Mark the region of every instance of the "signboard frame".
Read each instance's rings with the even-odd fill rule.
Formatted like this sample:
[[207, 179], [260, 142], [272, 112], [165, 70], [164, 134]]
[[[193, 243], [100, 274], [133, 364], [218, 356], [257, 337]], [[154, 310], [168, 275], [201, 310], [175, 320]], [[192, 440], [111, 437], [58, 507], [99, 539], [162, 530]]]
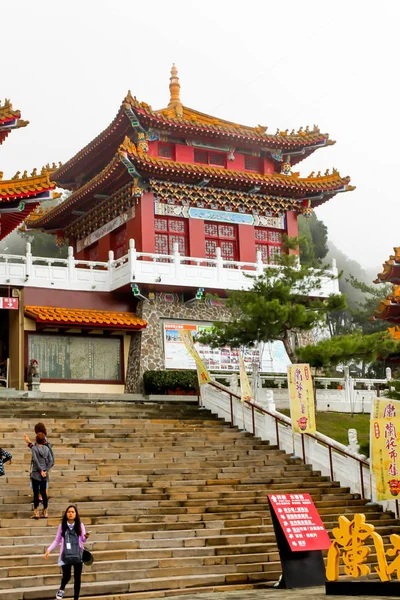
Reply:
[[[84, 335], [77, 333], [68, 333], [33, 331], [25, 331], [24, 350], [25, 382], [26, 380], [29, 361], [29, 337], [32, 336], [52, 336], [60, 338], [81, 338], [108, 339], [119, 340], [120, 379], [86, 379], [52, 378], [46, 378], [41, 375], [41, 381], [51, 383], [58, 383], [62, 382], [77, 383], [106, 384], [124, 384], [125, 380], [124, 347], [124, 340], [122, 335], [115, 336], [105, 335]], [[42, 368], [39, 362], [39, 370]]]
[[[213, 327], [213, 323], [205, 320], [175, 319], [169, 317], [160, 319], [160, 326], [163, 345], [163, 350], [164, 368], [168, 370], [181, 369], [189, 370], [196, 369], [194, 359], [190, 360], [189, 364], [183, 363], [182, 359], [187, 360], [189, 355], [184, 349], [184, 344], [179, 339], [178, 329], [191, 329], [195, 344], [197, 339], [195, 339], [198, 328], [205, 329]], [[197, 345], [198, 352], [208, 371], [227, 373], [239, 373], [239, 349], [224, 348], [220, 349], [212, 349], [207, 346], [199, 345]], [[281, 372], [286, 374], [289, 359], [280, 355], [282, 351], [283, 343], [277, 341], [279, 344], [276, 351], [276, 365], [282, 365], [282, 371], [275, 369], [268, 368], [267, 363], [270, 363], [267, 359], [268, 352], [273, 350], [275, 346], [271, 345], [271, 349], [265, 348], [263, 355], [263, 365], [262, 372], [271, 373]], [[254, 348], [253, 350], [244, 350], [244, 360], [247, 370], [251, 372], [252, 356], [258, 355], [258, 349]], [[182, 349], [178, 349], [178, 352], [174, 358], [172, 352], [173, 343], [170, 350], [167, 345], [172, 341], [181, 342]], [[168, 340], [167, 335], [168, 329], [174, 335], [175, 339]]]
[[[268, 500], [282, 567], [282, 577], [279, 583], [278, 587], [288, 589], [300, 587], [310, 587], [324, 585], [326, 579], [324, 562], [321, 549], [317, 549], [318, 545], [325, 549], [331, 544], [328, 535], [310, 495], [305, 493], [294, 494], [288, 493], [276, 494], [268, 494]], [[285, 496], [290, 502], [292, 498], [298, 500], [299, 507], [303, 506], [301, 502], [303, 497], [312, 509], [312, 517], [316, 519], [318, 526], [322, 525], [324, 534], [323, 539], [320, 544], [312, 543], [313, 549], [306, 549], [307, 545], [299, 549], [293, 545], [293, 538], [289, 537], [287, 529], [283, 527], [283, 522], [279, 512], [277, 503], [272, 499], [278, 496]]]
[[19, 308], [19, 298], [17, 297], [12, 297], [0, 296], [0, 310], [4, 309], [5, 310], [18, 310]]

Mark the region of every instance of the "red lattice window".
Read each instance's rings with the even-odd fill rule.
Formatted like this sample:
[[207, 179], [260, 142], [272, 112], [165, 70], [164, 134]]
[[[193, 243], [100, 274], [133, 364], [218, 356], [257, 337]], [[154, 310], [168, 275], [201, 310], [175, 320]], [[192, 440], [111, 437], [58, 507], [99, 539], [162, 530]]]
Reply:
[[206, 257], [212, 259], [216, 259], [216, 249], [217, 247], [221, 248], [221, 255], [224, 260], [238, 260], [237, 245], [237, 229], [236, 225], [219, 224], [205, 222], [205, 238]]
[[209, 151], [194, 149], [194, 162], [202, 164], [208, 164], [212, 166], [225, 167], [225, 154], [216, 152], [207, 152]]
[[159, 143], [158, 146], [158, 155], [163, 158], [170, 159], [174, 159], [174, 145], [169, 143]]
[[256, 251], [260, 251], [262, 261], [269, 264], [277, 264], [277, 258], [281, 255], [282, 251], [283, 235], [281, 231], [273, 230], [265, 228], [255, 227], [255, 233]]
[[257, 172], [259, 172], [259, 158], [257, 157], [249, 156], [245, 156], [244, 161], [245, 166], [245, 170]]
[[184, 219], [169, 217], [155, 217], [155, 252], [158, 254], [172, 254], [174, 243], [178, 243], [178, 250], [180, 254], [187, 256], [189, 251], [187, 227], [187, 221]]
[[124, 224], [123, 226], [114, 231], [111, 235], [111, 247], [114, 252], [115, 259], [121, 258], [123, 256], [128, 253], [128, 243], [127, 236], [126, 227]]

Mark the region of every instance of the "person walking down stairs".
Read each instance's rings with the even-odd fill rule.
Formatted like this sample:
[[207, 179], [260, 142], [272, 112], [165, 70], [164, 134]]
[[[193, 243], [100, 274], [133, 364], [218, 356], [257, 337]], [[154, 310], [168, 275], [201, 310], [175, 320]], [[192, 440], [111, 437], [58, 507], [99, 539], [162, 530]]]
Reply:
[[42, 517], [47, 518], [48, 516], [48, 503], [47, 490], [48, 472], [53, 465], [53, 461], [52, 454], [48, 447], [45, 443], [46, 437], [44, 433], [40, 432], [36, 435], [36, 440], [35, 444], [31, 444], [25, 433], [24, 438], [30, 448], [32, 453], [31, 470], [30, 475], [34, 498], [34, 511], [31, 518], [39, 519], [39, 493], [42, 495], [43, 505]]
[[60, 553], [58, 563], [62, 568], [62, 579], [60, 587], [56, 595], [56, 600], [63, 599], [65, 592], [65, 588], [71, 577], [72, 565], [74, 568], [74, 600], [79, 600], [82, 570], [83, 566], [82, 557], [84, 549], [84, 543], [91, 534], [85, 530], [84, 524], [80, 520], [77, 507], [73, 505], [67, 507], [63, 517], [55, 538], [44, 554], [45, 561], [52, 551], [60, 544]]
[[[47, 435], [47, 428], [43, 422], [38, 422], [34, 427], [35, 436], [36, 435], [41, 432], [45, 435], [45, 439], [44, 444], [48, 447], [50, 451], [53, 464], [54, 466], [54, 454], [52, 446], [48, 440]], [[32, 443], [28, 436], [24, 433], [24, 439], [31, 448]], [[49, 477], [47, 474], [47, 485], [46, 483], [47, 496], [49, 499]], [[43, 502], [42, 496], [40, 494], [39, 499], [39, 503]], [[32, 489], [32, 483], [31, 487]]]
[[4, 476], [5, 474], [4, 464], [12, 459], [12, 454], [1, 448], [0, 449], [0, 476]]

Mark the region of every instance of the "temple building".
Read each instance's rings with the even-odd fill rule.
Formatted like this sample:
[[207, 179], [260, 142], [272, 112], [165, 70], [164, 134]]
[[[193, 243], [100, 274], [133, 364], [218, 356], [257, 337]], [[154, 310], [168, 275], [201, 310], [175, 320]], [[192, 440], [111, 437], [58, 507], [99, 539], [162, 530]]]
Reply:
[[[65, 263], [38, 265], [28, 248], [25, 265], [11, 283], [24, 287], [24, 369], [32, 358], [39, 360], [43, 390], [60, 383], [73, 392], [95, 386], [98, 391], [141, 391], [143, 372], [155, 369], [191, 367], [179, 337], [179, 329], [188, 328], [194, 333], [227, 316], [224, 300], [227, 290], [251, 288], [251, 280], [246, 275], [261, 274], [266, 265], [274, 265], [283, 248], [283, 236], [296, 237], [298, 215], [309, 215], [317, 207], [339, 193], [352, 190], [349, 177], [342, 177], [335, 169], [302, 177], [293, 167], [319, 149], [335, 143], [317, 127], [269, 133], [266, 126], [243, 126], [183, 106], [177, 68], [173, 66], [169, 85], [170, 99], [166, 108], [155, 110], [128, 92], [111, 123], [91, 142], [51, 174], [51, 182], [71, 193], [65, 201], [49, 211], [36, 210], [26, 222], [28, 228], [41, 229], [57, 236], [58, 243], [69, 243], [69, 253]], [[238, 369], [238, 358], [234, 351], [204, 349], [203, 356], [209, 368], [226, 372]], [[337, 281], [327, 278], [319, 295], [338, 293]], [[265, 369], [276, 370], [280, 358], [269, 353]]]
[[[22, 174], [19, 170], [12, 179], [3, 179], [3, 172], [0, 171], [0, 241], [4, 238], [22, 223], [42, 201], [57, 198], [61, 195], [54, 191], [56, 186], [50, 179], [51, 168], [47, 166], [42, 169], [39, 174], [35, 168], [29, 176], [26, 170]], [[13, 290], [14, 296], [10, 296], [10, 286], [6, 285], [8, 280], [0, 281], [0, 366], [6, 362], [14, 366], [14, 370], [8, 374], [9, 381], [15, 383], [18, 379], [19, 347], [12, 341], [18, 338], [20, 333], [19, 314], [18, 315], [20, 292], [17, 288]], [[25, 127], [29, 122], [21, 119], [21, 114], [19, 110], [14, 110], [10, 101], [6, 99], [4, 104], [0, 104], [0, 146], [13, 130]], [[8, 372], [6, 368], [1, 370]]]
[[392, 336], [396, 339], [400, 340], [400, 247], [394, 247], [394, 253], [383, 265], [383, 271], [379, 273], [374, 283], [389, 283], [393, 284], [393, 288], [392, 292], [385, 300], [381, 301], [379, 306], [374, 315], [374, 319], [381, 319], [393, 324], [395, 326], [388, 329]]

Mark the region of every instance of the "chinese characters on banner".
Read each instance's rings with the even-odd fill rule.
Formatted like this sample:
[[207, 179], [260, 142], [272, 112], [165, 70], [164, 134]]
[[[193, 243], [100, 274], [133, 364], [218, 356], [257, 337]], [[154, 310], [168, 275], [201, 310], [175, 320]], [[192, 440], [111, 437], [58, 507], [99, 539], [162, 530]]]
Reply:
[[18, 309], [19, 303], [19, 302], [18, 298], [8, 297], [0, 297], [0, 309], [14, 309], [14, 310]]
[[392, 400], [385, 400], [375, 399], [373, 404], [372, 413], [372, 417], [370, 423], [370, 439], [372, 470], [375, 477], [376, 491], [376, 501], [392, 500], [398, 497], [400, 493], [400, 413], [399, 409], [400, 403]]
[[314, 392], [310, 368], [308, 364], [296, 364], [288, 367], [288, 387], [289, 391], [292, 426], [293, 431], [299, 433], [316, 433], [314, 398]]
[[240, 351], [239, 356], [240, 382], [241, 392], [241, 402], [250, 401], [254, 400], [249, 380], [247, 374], [242, 354]]
[[377, 419], [380, 418], [390, 418], [400, 416], [400, 401], [382, 398], [374, 398], [371, 413], [371, 418]]
[[196, 363], [199, 384], [200, 386], [210, 382], [210, 377], [208, 372], [195, 347], [191, 331], [184, 329], [179, 331], [179, 335], [185, 346], [187, 350], [194, 359]]
[[329, 536], [324, 526], [310, 495], [306, 493], [302, 494], [280, 494], [268, 495], [269, 500], [291, 550], [295, 552], [300, 551], [321, 550], [328, 549], [331, 543]]

